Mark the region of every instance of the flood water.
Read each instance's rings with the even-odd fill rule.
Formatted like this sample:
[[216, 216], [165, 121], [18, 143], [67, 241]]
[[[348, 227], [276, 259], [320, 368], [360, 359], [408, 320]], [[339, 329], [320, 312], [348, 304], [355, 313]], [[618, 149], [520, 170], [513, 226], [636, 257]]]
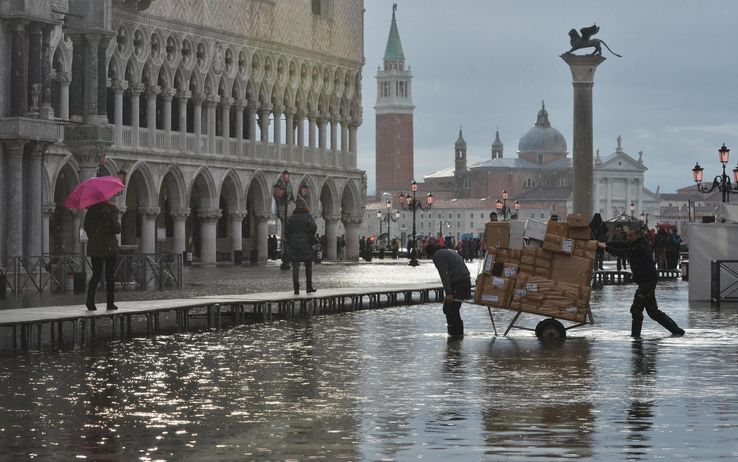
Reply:
[[[468, 305], [461, 309], [468, 335], [461, 341], [447, 341], [444, 318], [437, 304], [350, 313], [260, 325], [100, 345], [92, 350], [0, 356], [0, 452], [4, 460], [260, 460], [551, 460], [559, 458], [593, 460], [736, 460], [738, 453], [738, 309], [687, 305], [687, 284], [680, 281], [662, 284], [656, 291], [661, 307], [688, 331], [684, 338], [674, 338], [646, 317], [643, 341], [629, 339], [630, 316], [628, 310], [634, 286], [608, 287], [593, 294], [592, 304], [596, 325], [571, 330], [562, 344], [542, 344], [528, 331], [513, 330], [509, 337], [494, 337], [486, 308]], [[495, 311], [498, 330], [511, 318], [507, 311]], [[532, 328], [540, 318], [528, 316], [521, 323]]]

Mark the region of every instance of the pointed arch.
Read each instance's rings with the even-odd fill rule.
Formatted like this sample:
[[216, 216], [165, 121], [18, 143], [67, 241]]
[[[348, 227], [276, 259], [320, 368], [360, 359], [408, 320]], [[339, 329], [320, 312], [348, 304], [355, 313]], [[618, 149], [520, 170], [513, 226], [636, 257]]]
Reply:
[[344, 217], [361, 217], [361, 198], [359, 190], [354, 181], [349, 179], [343, 189], [341, 196], [341, 215]]
[[157, 78], [157, 85], [161, 86], [161, 88], [174, 88], [174, 80], [171, 69], [165, 65], [160, 67]]
[[189, 85], [188, 89], [194, 94], [203, 94], [205, 90], [205, 85], [203, 79], [202, 74], [195, 70], [190, 73], [189, 80]]
[[120, 59], [117, 55], [113, 54], [110, 58], [108, 62], [107, 70], [107, 76], [112, 80], [124, 80], [124, 69], [122, 63]]
[[308, 174], [301, 177], [297, 183], [297, 187], [298, 189], [303, 182], [309, 187], [308, 207], [313, 215], [317, 214], [319, 210], [320, 200], [320, 191], [317, 189], [315, 180]]
[[129, 195], [129, 191], [136, 194], [138, 206], [155, 207], [157, 203], [157, 197], [155, 183], [153, 179], [153, 175], [149, 167], [145, 161], [137, 161], [131, 168], [128, 174], [128, 178], [124, 192], [124, 196], [128, 199]]
[[161, 192], [166, 187], [171, 198], [170, 203], [172, 207], [183, 209], [187, 207], [187, 188], [185, 178], [178, 164], [170, 163], [167, 168], [163, 173], [160, 179], [157, 190]]
[[319, 198], [322, 208], [323, 215], [334, 215], [340, 212], [339, 196], [335, 182], [331, 177], [326, 178], [321, 186]]
[[124, 75], [125, 79], [130, 83], [134, 83], [141, 82], [141, 78], [142, 72], [140, 64], [135, 59], [131, 58], [127, 62]]
[[212, 173], [207, 166], [202, 166], [198, 168], [193, 176], [194, 179], [187, 194], [190, 199], [196, 186], [203, 188], [205, 191], [200, 191], [201, 195], [204, 192], [206, 197], [200, 197], [202, 208], [216, 208], [217, 204], [217, 197], [216, 193], [217, 189]]
[[271, 211], [271, 205], [270, 184], [262, 171], [258, 170], [254, 172], [247, 189], [246, 198], [247, 204], [253, 204], [254, 208], [253, 213], [262, 214], [267, 213]]
[[229, 210], [242, 210], [244, 207], [244, 190], [241, 179], [236, 171], [231, 168], [224, 174], [220, 187], [219, 196], [225, 196], [227, 201]]

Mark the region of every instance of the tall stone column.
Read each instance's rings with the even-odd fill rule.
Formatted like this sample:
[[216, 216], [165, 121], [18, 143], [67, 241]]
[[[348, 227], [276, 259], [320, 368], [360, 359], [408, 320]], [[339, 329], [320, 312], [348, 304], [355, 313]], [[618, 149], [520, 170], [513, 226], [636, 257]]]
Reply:
[[349, 261], [358, 261], [359, 257], [359, 237], [362, 220], [362, 217], [343, 217], [342, 221], [345, 229], [346, 255], [346, 259]]
[[42, 25], [39, 23], [31, 23], [29, 28], [30, 32], [28, 35], [28, 73], [29, 95], [27, 95], [30, 114], [38, 115], [40, 107], [41, 86], [42, 46]]
[[326, 129], [327, 121], [328, 114], [324, 113], [325, 114], [321, 114], [317, 121], [318, 127], [318, 146], [321, 150], [325, 150], [327, 145], [326, 133]]
[[217, 95], [210, 95], [206, 101], [207, 111], [207, 119], [208, 153], [213, 155], [216, 151], [216, 108], [219, 100]]
[[160, 212], [160, 207], [140, 207], [136, 210], [141, 216], [141, 244], [140, 253], [145, 254], [156, 254], [156, 220]]
[[[104, 90], [105, 79], [101, 81], [99, 76], [100, 66], [100, 61], [105, 62], [105, 55], [100, 56], [100, 43], [106, 38], [100, 34], [91, 33], [84, 35], [84, 54], [85, 58], [84, 75], [84, 123], [88, 125], [97, 126], [107, 126], [108, 121], [105, 115], [104, 104], [100, 102], [101, 85]], [[101, 109], [100, 104], [103, 104]]]
[[596, 67], [607, 59], [601, 56], [581, 56], [570, 54], [564, 54], [560, 56], [569, 66], [571, 71], [574, 90], [573, 139], [572, 161], [573, 169], [573, 212], [591, 216], [593, 203], [593, 111], [592, 90]]
[[228, 217], [229, 225], [231, 229], [231, 249], [233, 253], [235, 263], [235, 252], [242, 252], [243, 247], [242, 234], [242, 223], [246, 213], [242, 211], [238, 211], [236, 212], [229, 212]]
[[243, 122], [244, 109], [246, 106], [245, 100], [240, 99], [235, 102], [235, 113], [236, 117], [235, 121], [236, 127], [236, 135], [238, 150], [237, 155], [242, 157], [243, 153], [243, 147], [244, 133], [243, 129], [244, 121]]
[[123, 94], [126, 88], [126, 81], [114, 80], [112, 83], [112, 88], [114, 95], [114, 144], [120, 146], [122, 145], [123, 108]]
[[161, 91], [163, 108], [162, 109], [162, 116], [163, 128], [165, 132], [165, 141], [164, 145], [165, 149], [171, 149], [172, 110], [172, 99], [176, 94], [176, 90], [171, 88], [166, 88]]
[[216, 262], [216, 224], [222, 213], [221, 209], [202, 209], [198, 211], [198, 217], [200, 221], [201, 230], [200, 237], [201, 241], [200, 250], [200, 260], [203, 265], [214, 265]]
[[272, 108], [272, 104], [266, 103], [262, 104], [259, 112], [260, 122], [260, 138], [262, 143], [267, 143], [269, 139], [269, 117], [271, 113]]
[[249, 101], [247, 106], [248, 122], [248, 138], [253, 144], [256, 140], [257, 116], [257, 106], [255, 102]]
[[282, 105], [274, 105], [273, 110], [273, 118], [274, 122], [273, 135], [273, 142], [278, 152], [282, 143], [282, 125], [281, 118], [282, 112], [284, 108]]
[[349, 151], [353, 153], [357, 153], [357, 136], [358, 128], [361, 124], [360, 120], [350, 122], [349, 127]]
[[54, 27], [49, 25], [44, 25], [42, 29], [41, 74], [41, 97], [40, 118], [50, 120], [54, 118], [54, 113], [51, 101], [51, 50], [50, 37]]
[[258, 254], [258, 258], [259, 262], [265, 262], [268, 257], [268, 222], [271, 217], [269, 214], [256, 214], [254, 217], [256, 221], [256, 226], [255, 231], [256, 235], [255, 237]]
[[294, 108], [289, 107], [285, 109], [285, 127], [286, 125], [285, 134], [285, 144], [288, 146], [294, 146]]
[[186, 220], [192, 211], [188, 208], [184, 209], [179, 209], [171, 210], [170, 213], [173, 219], [173, 232], [174, 236], [173, 251], [176, 254], [182, 255], [186, 248]]
[[7, 257], [18, 257], [23, 255], [23, 242], [24, 224], [23, 219], [24, 215], [23, 211], [24, 207], [23, 180], [23, 159], [26, 140], [9, 140], [3, 142], [5, 148], [6, 164], [6, 170], [7, 174], [5, 180], [6, 190], [5, 194], [6, 200], [5, 216], [7, 221], [6, 228], [6, 253]]
[[161, 92], [161, 87], [157, 85], [150, 85], [146, 88], [147, 104], [147, 115], [148, 147], [152, 148], [156, 148], [156, 119], [157, 97]]
[[196, 94], [192, 96], [193, 100], [193, 130], [195, 137], [195, 152], [199, 154], [201, 151], [202, 125], [202, 104], [207, 99], [206, 95], [202, 94]]
[[341, 150], [344, 154], [349, 152], [349, 123], [350, 123], [348, 118], [341, 119]]
[[330, 150], [334, 152], [338, 150], [338, 126], [339, 120], [334, 114], [330, 119]]
[[129, 86], [130, 93], [132, 137], [132, 146], [135, 147], [139, 146], [140, 118], [140, 96], [146, 87], [141, 83], [134, 83]]
[[16, 116], [24, 116], [28, 110], [28, 96], [29, 98], [27, 61], [28, 57], [27, 40], [27, 34], [26, 29], [28, 22], [24, 20], [11, 21], [12, 35], [11, 76], [10, 86], [11, 104], [11, 115]]
[[83, 212], [80, 210], [73, 209], [69, 211], [72, 218], [73, 240], [72, 249], [72, 253], [78, 255], [82, 254], [82, 245], [79, 239], [79, 230], [82, 225]]
[[71, 79], [69, 73], [64, 72], [57, 74], [56, 79], [59, 83], [60, 88], [59, 103], [59, 117], [64, 120], [69, 120], [69, 90]]
[[28, 148], [29, 153], [28, 158], [28, 172], [26, 190], [26, 213], [24, 218], [25, 228], [25, 256], [32, 257], [42, 256], [43, 220], [43, 187], [42, 183], [43, 169], [43, 157], [48, 144], [39, 142], [32, 142]]
[[301, 148], [305, 147], [304, 125], [305, 114], [301, 110], [296, 113], [295, 120], [296, 125], [297, 123], [297, 145]]
[[607, 183], [606, 202], [606, 211], [605, 209], [606, 216], [602, 218], [606, 220], [611, 218], [612, 210], [612, 178], [604, 178]]
[[328, 260], [337, 260], [337, 239], [338, 223], [341, 217], [338, 215], [324, 215], [326, 240], [327, 247], [325, 250], [326, 256]]
[[42, 241], [42, 254], [46, 255], [50, 253], [50, 216], [54, 213], [55, 209], [55, 203], [45, 203], [43, 206], [43, 218]]
[[187, 103], [191, 96], [191, 91], [182, 90], [177, 93], [179, 107], [178, 120], [180, 138], [179, 141], [179, 150], [184, 153], [187, 149], [186, 141], [187, 129]]
[[234, 98], [223, 96], [220, 101], [221, 105], [221, 122], [223, 142], [223, 150], [222, 154], [230, 154], [230, 108]]
[[308, 145], [311, 149], [316, 147], [316, 132], [317, 118], [319, 114], [317, 113], [311, 113], [308, 117]]

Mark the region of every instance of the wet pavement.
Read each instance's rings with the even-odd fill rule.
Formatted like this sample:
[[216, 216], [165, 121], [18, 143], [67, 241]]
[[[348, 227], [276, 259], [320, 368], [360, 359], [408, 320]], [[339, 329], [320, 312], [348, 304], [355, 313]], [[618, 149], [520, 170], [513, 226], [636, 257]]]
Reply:
[[[661, 284], [657, 290], [660, 306], [688, 331], [683, 338], [672, 337], [647, 317], [642, 341], [629, 339], [631, 286], [610, 286], [593, 293], [592, 304], [596, 325], [571, 330], [564, 343], [540, 343], [530, 332], [514, 330], [508, 338], [494, 337], [486, 308], [468, 304], [461, 309], [468, 333], [461, 341], [448, 341], [439, 304], [349, 313], [235, 328], [99, 345], [95, 349], [0, 356], [0, 453], [8, 460], [296, 460], [550, 460], [562, 458], [592, 460], [736, 460], [738, 451], [738, 307], [717, 308], [687, 303], [687, 283], [675, 281]], [[432, 265], [421, 266], [417, 272], [391, 265], [321, 267], [317, 280], [337, 285], [434, 279]], [[267, 267], [258, 284], [284, 284], [285, 275]], [[223, 267], [222, 287], [242, 287], [243, 282]], [[511, 319], [510, 312], [494, 310], [498, 329]], [[525, 315], [521, 323], [532, 327], [541, 318]], [[222, 286], [204, 282], [204, 291]]]

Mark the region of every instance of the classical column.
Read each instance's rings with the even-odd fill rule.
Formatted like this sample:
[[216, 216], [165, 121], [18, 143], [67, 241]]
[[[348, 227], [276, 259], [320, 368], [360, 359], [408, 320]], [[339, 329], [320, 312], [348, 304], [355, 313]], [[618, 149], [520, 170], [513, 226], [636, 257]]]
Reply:
[[100, 114], [100, 110], [98, 106], [100, 103], [100, 85], [106, 81], [100, 81], [99, 74], [100, 60], [105, 61], [105, 56], [99, 57], [99, 45], [103, 37], [101, 34], [90, 33], [84, 35], [84, 54], [85, 58], [84, 75], [84, 124], [102, 126], [108, 124], [107, 117]]
[[174, 236], [173, 251], [176, 254], [182, 255], [186, 248], [186, 220], [192, 211], [188, 208], [183, 209], [175, 209], [170, 211], [173, 221], [173, 232]]
[[47, 143], [37, 142], [31, 142], [28, 148], [29, 153], [28, 160], [28, 174], [27, 178], [28, 182], [26, 186], [27, 206], [25, 217], [24, 216], [26, 242], [25, 249], [25, 256], [34, 257], [42, 255], [43, 202], [42, 195], [43, 157], [47, 147]]
[[318, 146], [321, 150], [325, 150], [327, 145], [326, 132], [327, 117], [329, 117], [328, 113], [324, 113], [319, 116], [317, 121], [318, 125]]
[[243, 153], [243, 141], [244, 137], [243, 128], [243, 115], [246, 104], [245, 100], [240, 99], [235, 101], [235, 113], [236, 117], [235, 121], [236, 125], [236, 135], [238, 150], [237, 155], [242, 157]]
[[338, 131], [338, 118], [334, 115], [332, 115], [329, 120], [330, 124], [330, 151], [336, 152], [338, 149], [337, 135]]
[[5, 180], [6, 191], [5, 192], [6, 204], [5, 211], [7, 219], [6, 230], [6, 255], [9, 257], [15, 257], [22, 256], [23, 252], [23, 231], [24, 233], [23, 220], [24, 197], [23, 190], [23, 159], [24, 149], [26, 144], [26, 140], [9, 140], [4, 142], [6, 162], [5, 166], [7, 174]]
[[12, 42], [10, 84], [11, 110], [11, 115], [16, 116], [24, 116], [28, 110], [28, 76], [26, 62], [28, 54], [26, 35], [27, 20], [17, 20], [10, 23], [12, 28]]
[[68, 100], [70, 116], [76, 120], [81, 121], [84, 114], [85, 91], [86, 73], [87, 75], [86, 62], [86, 53], [87, 43], [83, 34], [71, 33], [69, 35], [73, 44], [69, 96]]
[[304, 120], [305, 116], [303, 111], [299, 110], [296, 115], [297, 131], [297, 145], [301, 148], [305, 147], [304, 126]]
[[282, 139], [281, 130], [282, 126], [281, 121], [281, 117], [283, 109], [283, 105], [274, 105], [273, 110], [273, 118], [274, 122], [273, 133], [273, 142], [276, 146], [277, 150], [279, 150], [279, 148], [282, 143]]
[[177, 93], [179, 108], [178, 119], [179, 117], [179, 132], [180, 136], [179, 145], [179, 150], [184, 153], [187, 149], [186, 139], [187, 131], [187, 105], [188, 101], [191, 96], [191, 91], [182, 90]]
[[79, 230], [82, 224], [83, 211], [75, 209], [69, 209], [69, 213], [72, 218], [73, 242], [72, 249], [72, 253], [78, 255], [82, 254], [82, 245], [79, 239]]
[[604, 179], [607, 183], [606, 206], [607, 207], [606, 212], [605, 220], [611, 218], [612, 210], [612, 182], [610, 177]]
[[156, 148], [156, 119], [157, 97], [161, 92], [160, 86], [156, 85], [150, 85], [146, 88], [147, 102], [147, 120], [148, 142], [148, 147], [152, 148]]
[[358, 128], [361, 124], [361, 120], [352, 120], [349, 125], [349, 151], [353, 153], [357, 153], [357, 136]]
[[160, 212], [160, 207], [138, 207], [137, 211], [141, 216], [141, 243], [140, 254], [156, 254], [156, 220]]
[[[118, 219], [119, 223], [122, 223], [123, 217], [125, 214], [127, 210], [127, 206], [119, 204], [123, 201], [118, 201], [119, 208], [118, 209]], [[116, 235], [116, 238], [120, 246], [122, 243], [122, 232]]]
[[31, 23], [29, 28], [30, 32], [28, 35], [28, 73], [29, 95], [27, 95], [30, 114], [38, 115], [40, 107], [41, 88], [42, 44], [42, 32], [40, 23]]
[[359, 257], [359, 237], [362, 221], [362, 217], [345, 217], [342, 219], [345, 231], [346, 255], [346, 259], [349, 261], [358, 261]]
[[54, 27], [49, 25], [44, 25], [42, 29], [41, 77], [41, 97], [40, 118], [50, 120], [54, 118], [54, 113], [51, 101], [51, 50], [50, 37]]
[[140, 96], [146, 87], [141, 83], [134, 83], [129, 85], [131, 109], [132, 144], [133, 148], [139, 146], [140, 116]]
[[231, 249], [233, 253], [233, 261], [236, 262], [236, 258], [235, 256], [236, 252], [242, 252], [243, 247], [242, 238], [242, 224], [243, 220], [247, 213], [243, 211], [238, 211], [236, 212], [229, 212], [228, 215], [229, 226], [231, 227], [231, 234], [232, 240], [231, 245]]
[[257, 106], [255, 102], [249, 101], [247, 106], [248, 122], [248, 138], [253, 144], [256, 140], [256, 133], [257, 123], [256, 119], [257, 113]]
[[288, 107], [285, 111], [285, 122], [286, 130], [285, 144], [288, 146], [294, 146], [294, 115], [295, 113], [294, 108]]
[[193, 129], [195, 140], [195, 152], [199, 154], [201, 151], [202, 123], [202, 104], [207, 98], [205, 94], [196, 94], [192, 96], [193, 104]]
[[311, 149], [316, 147], [316, 130], [317, 118], [319, 115], [318, 111], [308, 114], [308, 145]]
[[97, 112], [96, 123], [102, 126], [108, 126], [107, 109], [107, 85], [108, 83], [107, 72], [106, 50], [110, 41], [110, 35], [101, 35], [97, 45], [97, 71], [96, 75], [97, 79]]
[[341, 150], [344, 154], [349, 152], [349, 124], [350, 122], [348, 118], [341, 119]]
[[643, 206], [643, 188], [641, 184], [639, 179], [634, 179], [634, 186], [636, 198], [637, 206], [636, 214], [644, 213]]
[[269, 116], [271, 112], [272, 108], [272, 104], [266, 103], [262, 104], [259, 112], [260, 122], [260, 126], [261, 142], [266, 143], [268, 142], [269, 130]]
[[222, 213], [221, 209], [202, 209], [198, 211], [198, 217], [200, 221], [201, 230], [200, 237], [201, 243], [200, 262], [206, 265], [214, 265], [216, 262], [216, 224]]
[[123, 114], [123, 94], [126, 88], [126, 81], [114, 80], [112, 83], [112, 88], [114, 95], [114, 144], [120, 146], [122, 145], [122, 136]]
[[43, 206], [43, 218], [42, 241], [42, 254], [46, 255], [50, 253], [50, 232], [49, 234], [50, 218], [55, 210], [55, 203], [45, 203]]
[[60, 88], [59, 103], [59, 117], [64, 120], [69, 120], [69, 90], [71, 79], [69, 73], [63, 72], [58, 73], [56, 78], [59, 83]]
[[223, 96], [220, 101], [221, 103], [221, 122], [223, 142], [223, 150], [222, 154], [230, 154], [230, 108], [234, 98]]
[[591, 216], [593, 203], [592, 199], [593, 183], [593, 126], [592, 89], [596, 67], [607, 59], [602, 56], [581, 56], [570, 54], [564, 54], [560, 57], [569, 65], [572, 75], [574, 91], [573, 134], [572, 164], [573, 168], [573, 212]]
[[164, 145], [165, 149], [171, 149], [171, 131], [172, 123], [171, 125], [172, 113], [171, 109], [172, 107], [172, 99], [177, 93], [175, 89], [170, 88], [166, 88], [161, 91], [163, 107], [162, 110], [163, 128], [166, 134], [165, 137], [165, 143]]
[[216, 139], [216, 108], [218, 103], [218, 99], [217, 95], [210, 95], [206, 101], [207, 113], [207, 125], [208, 147], [208, 153], [213, 155], [216, 151], [215, 143]]
[[337, 260], [337, 237], [338, 223], [341, 217], [338, 215], [324, 215], [327, 248], [324, 249], [328, 260]]
[[257, 214], [254, 216], [256, 223], [255, 233], [256, 233], [255, 239], [258, 252], [258, 262], [265, 262], [268, 257], [268, 222], [271, 217], [269, 214]]

